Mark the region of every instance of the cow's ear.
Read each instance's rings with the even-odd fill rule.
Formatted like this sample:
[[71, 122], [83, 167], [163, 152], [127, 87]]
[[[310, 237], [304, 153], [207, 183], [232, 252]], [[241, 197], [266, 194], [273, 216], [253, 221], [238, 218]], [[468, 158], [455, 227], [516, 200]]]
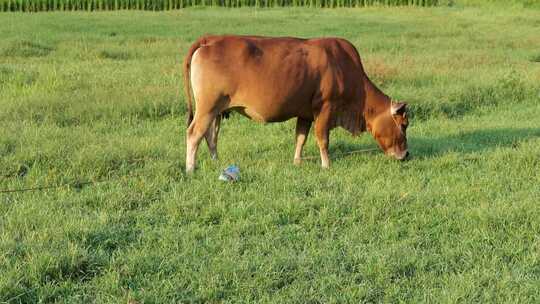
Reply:
[[391, 106], [391, 114], [394, 115], [402, 115], [406, 113], [406, 108], [407, 104], [403, 102], [398, 102], [400, 103], [393, 103]]

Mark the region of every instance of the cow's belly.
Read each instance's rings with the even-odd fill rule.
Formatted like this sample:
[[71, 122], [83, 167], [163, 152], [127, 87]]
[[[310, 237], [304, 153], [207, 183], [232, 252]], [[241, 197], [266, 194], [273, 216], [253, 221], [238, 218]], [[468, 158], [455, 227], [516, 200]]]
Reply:
[[304, 79], [293, 81], [292, 80], [280, 82], [276, 81], [263, 82], [263, 80], [243, 83], [238, 86], [236, 92], [230, 95], [230, 108], [258, 122], [281, 122], [296, 117], [300, 117], [306, 119], [312, 119], [313, 115], [312, 110], [312, 101], [314, 89], [313, 82]]
[[252, 120], [263, 123], [275, 122], [279, 122], [288, 120], [293, 116], [277, 115], [273, 115], [263, 112], [256, 108], [252, 106], [248, 106], [244, 107], [242, 106], [238, 106], [231, 109]]
[[277, 99], [269, 100], [265, 98], [260, 98], [254, 97], [250, 99], [238, 100], [232, 98], [229, 108], [255, 121], [265, 123], [285, 121], [295, 117], [300, 117], [306, 119], [312, 119], [313, 115], [311, 109], [311, 100], [307, 98], [286, 100], [281, 100]]

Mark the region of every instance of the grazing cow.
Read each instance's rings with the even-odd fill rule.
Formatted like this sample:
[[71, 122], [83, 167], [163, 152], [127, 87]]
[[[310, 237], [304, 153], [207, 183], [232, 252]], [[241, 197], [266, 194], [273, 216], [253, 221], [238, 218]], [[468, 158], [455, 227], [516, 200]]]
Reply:
[[[357, 50], [350, 42], [339, 38], [304, 39], [284, 37], [275, 38], [269, 37], [224, 35], [200, 37], [191, 47], [184, 61], [184, 76], [185, 92], [188, 99], [188, 117], [186, 163], [186, 172], [194, 171], [198, 146], [204, 136], [207, 141], [212, 158], [217, 158], [217, 141], [221, 117], [230, 111], [236, 111], [258, 122], [280, 122], [296, 117], [296, 146], [293, 163], [300, 163], [304, 144], [313, 121], [323, 169], [330, 165], [328, 152], [330, 130], [339, 125], [354, 135], [367, 130], [373, 135], [381, 149], [387, 154], [401, 160], [408, 156], [406, 134], [408, 122], [405, 103], [394, 103], [372, 83], [365, 73]], [[193, 115], [192, 98], [196, 99], [196, 109]]]

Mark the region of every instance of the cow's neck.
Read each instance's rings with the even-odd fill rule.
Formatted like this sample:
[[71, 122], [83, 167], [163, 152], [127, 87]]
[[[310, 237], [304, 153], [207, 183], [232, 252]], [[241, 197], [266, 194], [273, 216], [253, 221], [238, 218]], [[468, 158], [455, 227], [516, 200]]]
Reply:
[[364, 117], [368, 125], [370, 122], [383, 112], [388, 111], [391, 105], [391, 98], [385, 94], [380, 90], [366, 77], [364, 87], [366, 95], [364, 106]]
[[353, 108], [350, 108], [336, 116], [332, 127], [341, 126], [355, 136], [364, 131], [366, 131], [367, 127], [370, 125], [372, 120], [385, 111], [388, 111], [391, 104], [391, 99], [381, 91], [366, 77], [364, 82], [365, 100], [363, 103], [363, 109], [356, 107], [353, 102]]

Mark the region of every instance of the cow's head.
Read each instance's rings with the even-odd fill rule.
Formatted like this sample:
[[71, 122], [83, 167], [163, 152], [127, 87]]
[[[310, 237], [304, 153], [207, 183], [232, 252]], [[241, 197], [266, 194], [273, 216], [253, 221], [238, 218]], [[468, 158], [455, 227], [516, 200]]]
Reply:
[[378, 115], [372, 120], [368, 122], [367, 128], [372, 134], [380, 147], [387, 155], [392, 156], [399, 160], [405, 160], [409, 155], [406, 136], [406, 131], [408, 123], [406, 103], [398, 102], [400, 103], [392, 103], [388, 110], [386, 110]]

